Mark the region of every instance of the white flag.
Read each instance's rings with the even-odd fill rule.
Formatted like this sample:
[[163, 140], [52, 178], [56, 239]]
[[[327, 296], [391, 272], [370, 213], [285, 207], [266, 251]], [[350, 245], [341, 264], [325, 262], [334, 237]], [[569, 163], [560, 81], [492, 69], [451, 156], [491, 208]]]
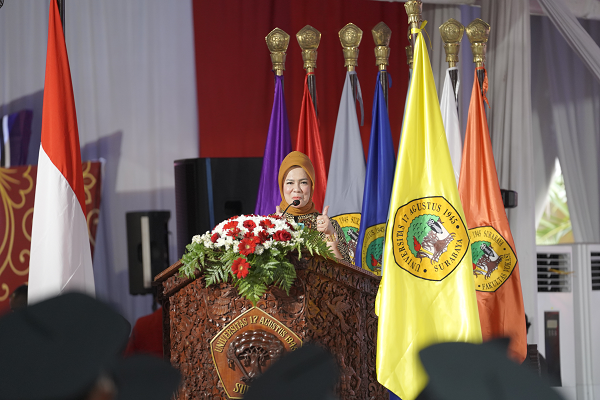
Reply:
[[335, 132], [324, 204], [329, 206], [329, 213], [340, 225], [344, 231], [351, 258], [354, 262], [359, 230], [366, 170], [364, 153], [356, 109], [356, 105], [351, 80], [355, 78], [357, 98], [361, 98], [360, 85], [355, 71], [347, 71], [339, 109]]
[[[442, 117], [447, 139], [457, 185], [458, 185], [462, 156], [462, 143], [460, 126], [458, 117], [457, 104], [450, 76], [450, 70], [457, 70], [457, 67], [447, 68], [446, 75], [441, 97], [440, 106]], [[456, 92], [459, 89], [460, 79], [458, 79], [456, 85]]]
[[[352, 92], [351, 75], [356, 74], [356, 71], [347, 71], [340, 103], [330, 163], [327, 188], [324, 205], [329, 205], [329, 215], [334, 216], [351, 213], [361, 213], [365, 176], [365, 161], [354, 97]], [[360, 95], [360, 86], [357, 79], [357, 91]]]

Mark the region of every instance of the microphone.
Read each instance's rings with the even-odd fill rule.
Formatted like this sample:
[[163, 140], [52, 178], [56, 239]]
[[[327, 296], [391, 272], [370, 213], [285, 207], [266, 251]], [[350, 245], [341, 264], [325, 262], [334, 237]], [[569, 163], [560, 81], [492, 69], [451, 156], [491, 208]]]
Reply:
[[293, 206], [297, 206], [301, 203], [300, 202], [299, 200], [295, 200], [290, 204], [288, 205], [282, 214], [283, 217], [287, 211], [289, 208], [289, 207], [293, 205]]

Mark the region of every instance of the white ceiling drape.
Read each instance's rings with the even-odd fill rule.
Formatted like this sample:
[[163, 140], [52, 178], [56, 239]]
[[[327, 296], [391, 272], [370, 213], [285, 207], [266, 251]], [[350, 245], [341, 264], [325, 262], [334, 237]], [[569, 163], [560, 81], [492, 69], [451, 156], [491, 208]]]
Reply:
[[572, 9], [565, 4], [562, 0], [538, 0], [541, 7], [557, 29], [562, 35], [569, 45], [596, 79], [600, 83], [600, 48], [588, 33], [581, 25], [572, 12]]
[[[589, 19], [600, 19], [600, 2], [597, 0], [563, 0], [564, 3], [567, 4], [570, 11], [575, 17]], [[439, 5], [460, 5], [481, 6], [485, 0], [427, 0], [425, 3]], [[529, 10], [532, 15], [543, 15], [544, 13], [541, 3], [544, 0], [529, 0]], [[393, 1], [400, 1], [404, 2], [407, 0], [390, 0]], [[380, 0], [383, 1], [390, 1], [388, 0]]]
[[[536, 73], [545, 83], [533, 87], [533, 97], [542, 103], [538, 105], [540, 133], [535, 134], [549, 142], [544, 145], [543, 149], [547, 155], [543, 158], [550, 164], [552, 156], [558, 157], [564, 178], [574, 238], [577, 243], [600, 242], [600, 183], [599, 179], [600, 149], [600, 81], [595, 79], [585, 62], [581, 60], [561, 35], [554, 25], [547, 18], [537, 18], [535, 22], [535, 38], [540, 44], [534, 62]], [[600, 27], [591, 21], [585, 24], [596, 39], [600, 39]], [[544, 168], [540, 167], [536, 173], [541, 176]], [[549, 171], [549, 166], [544, 170]]]
[[[482, 19], [492, 26], [488, 45], [486, 65], [489, 76], [489, 97], [488, 121], [500, 187], [518, 192], [518, 207], [506, 211], [508, 216], [519, 262], [525, 311], [530, 316], [537, 315], [537, 276], [535, 238], [535, 215], [533, 211], [535, 206], [533, 152], [531, 109], [531, 50], [529, 5], [527, 1], [517, 0], [482, 0]], [[535, 337], [535, 327], [530, 332], [530, 338]]]

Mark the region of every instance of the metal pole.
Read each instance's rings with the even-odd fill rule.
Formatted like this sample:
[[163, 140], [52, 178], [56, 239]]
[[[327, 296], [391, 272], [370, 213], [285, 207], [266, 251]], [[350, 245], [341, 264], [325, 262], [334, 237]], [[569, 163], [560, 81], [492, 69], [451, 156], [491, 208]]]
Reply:
[[314, 70], [316, 69], [317, 49], [320, 43], [321, 33], [313, 27], [309, 25], [307, 25], [299, 31], [296, 35], [299, 44], [302, 50], [302, 56], [304, 63], [304, 68], [307, 73], [307, 83], [312, 99], [315, 111], [318, 117], [316, 93], [316, 82], [314, 74]]
[[62, 26], [63, 30], [63, 35], [65, 35], [65, 1], [67, 0], [57, 0], [57, 3]]
[[389, 47], [391, 36], [391, 30], [384, 22], [380, 22], [372, 29], [372, 33], [375, 44], [375, 48], [376, 64], [380, 72], [380, 80], [387, 108], [388, 102], [388, 85], [387, 66], [389, 63], [390, 47]]
[[[480, 68], [484, 67], [486, 58], [486, 48], [490, 32], [490, 25], [479, 18], [477, 18], [466, 27], [467, 35], [471, 43], [471, 47], [473, 55], [473, 61], [476, 65], [476, 68]], [[483, 84], [485, 75], [485, 71], [482, 69], [477, 69], [477, 75], [482, 95], [484, 95], [483, 88]]]
[[[408, 17], [408, 23], [410, 29], [419, 29], [422, 21], [422, 0], [410, 0], [405, 2], [404, 6]], [[411, 42], [412, 47], [414, 48], [416, 42], [417, 34], [411, 32], [410, 36]]]

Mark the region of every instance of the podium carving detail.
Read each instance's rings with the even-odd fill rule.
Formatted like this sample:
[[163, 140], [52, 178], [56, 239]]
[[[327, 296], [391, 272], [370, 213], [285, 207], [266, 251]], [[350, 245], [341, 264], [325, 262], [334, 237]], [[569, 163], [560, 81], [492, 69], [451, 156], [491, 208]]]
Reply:
[[[275, 360], [301, 342], [310, 342], [327, 348], [335, 357], [339, 365], [341, 378], [336, 388], [339, 399], [387, 399], [388, 391], [377, 382], [375, 368], [377, 318], [374, 312], [374, 302], [380, 278], [369, 272], [348, 264], [318, 257], [292, 258], [298, 276], [287, 296], [285, 291], [271, 286], [253, 309], [251, 302], [238, 295], [235, 287], [227, 283], [221, 283], [207, 288], [201, 275], [194, 279], [179, 277], [177, 273], [179, 263], [175, 264], [156, 277], [156, 283], [160, 285], [159, 298], [164, 308], [164, 355], [183, 374], [183, 381], [177, 399], [218, 399], [241, 398], [248, 385]], [[225, 388], [219, 376], [225, 370], [240, 377], [231, 390]], [[250, 323], [259, 314], [281, 325], [282, 332], [259, 324], [259, 320]], [[228, 342], [219, 339], [225, 328], [241, 320], [246, 317], [245, 325], [238, 323]], [[218, 341], [225, 364], [215, 368], [214, 347]], [[297, 336], [298, 341], [285, 338]]]

